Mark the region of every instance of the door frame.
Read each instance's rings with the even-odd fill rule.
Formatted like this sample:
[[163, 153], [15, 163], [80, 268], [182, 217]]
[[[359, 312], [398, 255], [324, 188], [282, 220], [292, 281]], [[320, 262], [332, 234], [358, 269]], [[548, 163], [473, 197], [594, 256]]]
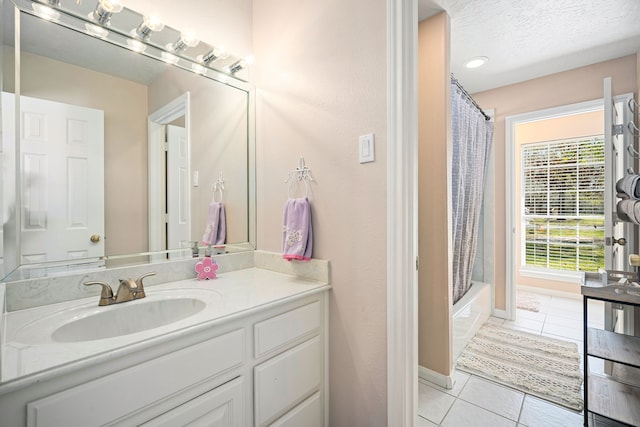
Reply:
[[[163, 236], [163, 225], [165, 221], [165, 215], [158, 215], [157, 212], [163, 212], [162, 179], [164, 172], [162, 158], [165, 148], [163, 126], [184, 115], [188, 150], [187, 157], [190, 165], [190, 143], [191, 139], [190, 124], [190, 93], [188, 91], [178, 97], [150, 115], [148, 119], [148, 190], [149, 252], [167, 250], [162, 246]], [[191, 206], [190, 193], [187, 193], [187, 204]], [[186, 176], [190, 179], [190, 172]], [[190, 182], [186, 186], [190, 188]]]
[[520, 195], [515, 193], [516, 189], [515, 183], [516, 163], [520, 159], [516, 159], [515, 140], [515, 128], [517, 124], [540, 120], [550, 119], [570, 115], [584, 113], [600, 110], [604, 112], [603, 99], [596, 99], [587, 101], [512, 115], [505, 118], [505, 152], [506, 166], [505, 170], [506, 196], [506, 289], [505, 299], [506, 303], [504, 313], [496, 313], [510, 320], [514, 320], [516, 313], [516, 261], [515, 254], [517, 242], [515, 218], [516, 210], [516, 204], [519, 199]]
[[417, 73], [418, 15], [417, 0], [387, 0], [387, 253], [387, 426], [416, 426], [418, 419], [418, 397], [417, 260], [418, 249], [417, 234], [417, 206], [418, 92]]

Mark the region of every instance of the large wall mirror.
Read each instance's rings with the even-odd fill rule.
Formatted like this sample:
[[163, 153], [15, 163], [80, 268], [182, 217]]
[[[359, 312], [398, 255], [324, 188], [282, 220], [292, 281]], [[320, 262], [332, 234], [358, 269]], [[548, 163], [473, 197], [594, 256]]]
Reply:
[[2, 5], [2, 193], [0, 209], [3, 222], [0, 251], [6, 280], [70, 271], [151, 262], [190, 256], [195, 241], [203, 250], [202, 237], [211, 221], [210, 205], [214, 202], [225, 205], [224, 239], [214, 243], [216, 253], [255, 249], [255, 192], [254, 95], [241, 60], [200, 41], [195, 47], [179, 31], [166, 27], [157, 32], [140, 26], [145, 17], [126, 8], [112, 15], [108, 24], [98, 25], [98, 0], [44, 3], [19, 0]]

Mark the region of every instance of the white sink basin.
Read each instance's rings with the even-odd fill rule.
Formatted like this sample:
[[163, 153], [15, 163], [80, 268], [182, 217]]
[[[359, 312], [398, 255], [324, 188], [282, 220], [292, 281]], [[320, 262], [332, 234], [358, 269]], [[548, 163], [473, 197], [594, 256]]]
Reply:
[[89, 341], [127, 335], [155, 328], [173, 323], [191, 316], [203, 310], [207, 306], [204, 302], [195, 298], [177, 298], [175, 299], [160, 299], [147, 301], [143, 300], [137, 301], [137, 304], [125, 303], [108, 306], [106, 310], [95, 313], [90, 313], [85, 316], [78, 318], [55, 329], [52, 334], [52, 340], [56, 342], [68, 342]]
[[191, 288], [179, 289], [147, 290], [147, 296], [142, 299], [99, 307], [97, 297], [47, 314], [24, 324], [9, 334], [9, 341], [26, 345], [65, 343], [78, 343], [131, 336], [131, 339], [144, 339], [192, 325], [211, 317], [211, 312], [224, 303], [222, 297], [217, 291]]

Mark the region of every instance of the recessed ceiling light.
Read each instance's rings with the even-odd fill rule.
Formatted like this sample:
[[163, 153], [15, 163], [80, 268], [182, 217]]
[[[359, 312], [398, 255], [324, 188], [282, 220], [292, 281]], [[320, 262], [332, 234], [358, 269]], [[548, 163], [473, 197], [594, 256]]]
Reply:
[[488, 61], [488, 57], [484, 56], [477, 56], [479, 57], [475, 57], [471, 58], [464, 62], [464, 66], [467, 68], [477, 68], [483, 65]]

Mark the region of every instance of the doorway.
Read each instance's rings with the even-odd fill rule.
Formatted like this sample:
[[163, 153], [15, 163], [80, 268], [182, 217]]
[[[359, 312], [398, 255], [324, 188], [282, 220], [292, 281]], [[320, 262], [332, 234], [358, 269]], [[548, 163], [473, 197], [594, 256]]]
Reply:
[[[169, 253], [168, 257], [188, 255], [190, 236], [190, 172], [189, 168], [190, 158], [190, 93], [186, 92], [149, 116], [148, 122], [149, 190], [149, 252], [177, 250], [177, 253]], [[163, 259], [165, 255], [153, 255], [154, 259]]]
[[[506, 310], [507, 318], [539, 333], [545, 332], [542, 319], [518, 319], [517, 312], [540, 310], [550, 299], [536, 298], [536, 294], [579, 299], [583, 271], [597, 272], [599, 268], [622, 268], [627, 254], [635, 245], [607, 247], [605, 237], [629, 235], [628, 227], [607, 217], [607, 211], [616, 180], [622, 176], [629, 160], [624, 154], [624, 141], [607, 153], [604, 134], [605, 122], [604, 102], [600, 99], [506, 117], [507, 184], [507, 267]], [[623, 110], [624, 96], [616, 98], [615, 109]]]

